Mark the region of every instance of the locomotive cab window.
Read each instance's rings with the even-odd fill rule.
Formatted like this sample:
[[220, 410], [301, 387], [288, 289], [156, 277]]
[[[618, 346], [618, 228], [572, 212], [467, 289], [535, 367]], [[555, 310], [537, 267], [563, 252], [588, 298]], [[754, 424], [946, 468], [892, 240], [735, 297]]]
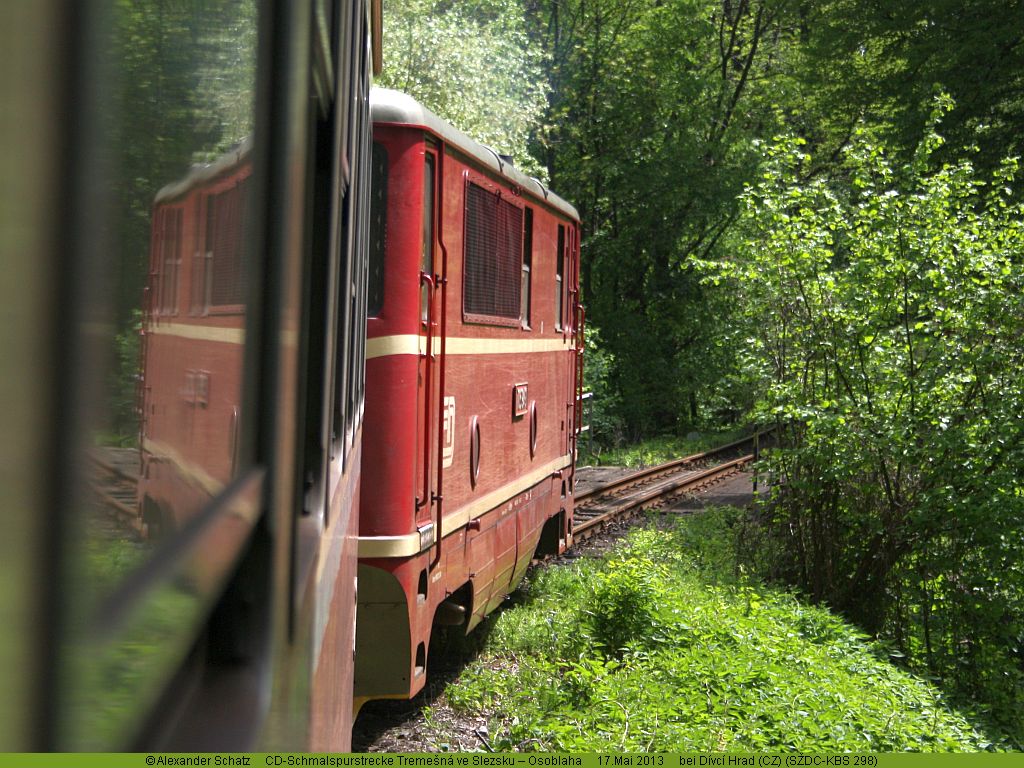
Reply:
[[374, 142], [372, 148], [371, 206], [370, 211], [369, 236], [368, 317], [377, 317], [383, 308], [385, 284], [385, 268], [388, 178], [388, 167], [389, 159], [387, 149], [378, 142]]
[[522, 321], [523, 209], [504, 197], [470, 181], [467, 185], [465, 219], [464, 315], [467, 321], [518, 327]]
[[528, 207], [524, 210], [524, 226], [521, 295], [521, 324], [524, 329], [530, 329], [531, 323], [531, 282], [533, 235], [533, 209]]
[[159, 262], [159, 273], [156, 277], [157, 313], [167, 315], [176, 314], [179, 285], [179, 274], [181, 263], [181, 252], [182, 210], [178, 208], [168, 208], [160, 211], [154, 215], [154, 255]]
[[426, 279], [421, 280], [420, 296], [421, 322], [425, 324], [430, 321], [431, 286], [433, 285], [433, 264], [435, 176], [436, 156], [429, 152], [425, 156], [423, 191], [423, 212], [421, 258], [420, 270]]
[[564, 326], [564, 285], [565, 263], [565, 226], [560, 224], [558, 228], [558, 235], [556, 256], [555, 297], [555, 329], [560, 332]]

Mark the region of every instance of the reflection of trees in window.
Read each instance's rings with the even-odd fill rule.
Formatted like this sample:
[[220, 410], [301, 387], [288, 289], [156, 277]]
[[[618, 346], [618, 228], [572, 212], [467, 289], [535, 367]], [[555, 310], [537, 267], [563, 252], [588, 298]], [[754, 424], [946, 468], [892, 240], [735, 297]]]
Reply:
[[139, 305], [145, 280], [152, 200], [159, 188], [185, 175], [191, 163], [211, 160], [252, 133], [256, 29], [256, 13], [254, 0], [148, 0], [116, 4], [111, 43], [111, 64], [117, 68], [116, 108], [109, 117], [110, 150], [118, 175], [115, 233], [122, 261], [116, 293], [116, 320], [122, 327], [130, 318], [132, 308]]
[[[252, 133], [256, 43], [256, 0], [137, 0], [113, 3], [105, 49], [109, 52], [108, 70], [113, 73], [112, 109], [107, 110], [102, 135], [108, 138], [105, 165], [113, 170], [114, 181], [107, 232], [110, 240], [101, 246], [114, 255], [111, 292], [112, 302], [101, 322], [114, 321], [118, 336], [130, 332], [134, 312], [140, 307], [150, 265], [151, 213], [155, 195], [164, 185], [184, 177], [193, 163], [211, 161]], [[162, 312], [181, 299], [171, 288], [180, 277], [180, 262], [172, 265], [162, 261], [152, 266], [164, 275], [153, 301]], [[132, 402], [126, 395], [112, 398], [113, 419], [128, 436], [136, 432], [133, 408], [114, 404]], [[114, 389], [133, 390], [136, 371]], [[178, 242], [179, 246], [194, 254], [198, 244]], [[195, 311], [197, 296], [188, 297]]]
[[203, 26], [201, 36], [197, 43], [196, 86], [197, 125], [200, 131], [208, 130], [217, 136], [216, 142], [208, 147], [194, 147], [194, 160], [210, 161], [252, 133], [256, 43], [255, 4], [250, 0], [205, 0], [203, 12], [210, 23]]

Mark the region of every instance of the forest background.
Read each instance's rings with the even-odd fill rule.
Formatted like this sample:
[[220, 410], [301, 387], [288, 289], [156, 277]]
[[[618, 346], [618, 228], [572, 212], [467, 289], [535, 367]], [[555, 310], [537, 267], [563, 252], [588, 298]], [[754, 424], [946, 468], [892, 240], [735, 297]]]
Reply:
[[880, 639], [909, 667], [930, 676], [1017, 746], [1024, 744], [1024, 369], [1024, 230], [1016, 156], [1024, 115], [1024, 1], [993, 0], [458, 0], [386, 1], [384, 85], [406, 91], [477, 139], [507, 153], [579, 208], [583, 223], [581, 283], [588, 318], [587, 383], [595, 395], [592, 425], [598, 448], [662, 434], [756, 423], [779, 426], [780, 445], [763, 460], [775, 488], [766, 507], [736, 533], [760, 571], [836, 608]]

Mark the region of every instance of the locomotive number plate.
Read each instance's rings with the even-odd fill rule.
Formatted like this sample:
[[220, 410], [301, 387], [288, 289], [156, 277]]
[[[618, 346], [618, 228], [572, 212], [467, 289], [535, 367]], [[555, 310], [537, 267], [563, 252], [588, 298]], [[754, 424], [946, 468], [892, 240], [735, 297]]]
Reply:
[[513, 418], [519, 418], [527, 414], [528, 408], [528, 383], [514, 384], [513, 391]]
[[444, 399], [443, 438], [443, 442], [442, 465], [444, 469], [452, 466], [454, 457], [455, 433], [455, 408], [456, 400], [454, 396], [446, 396]]

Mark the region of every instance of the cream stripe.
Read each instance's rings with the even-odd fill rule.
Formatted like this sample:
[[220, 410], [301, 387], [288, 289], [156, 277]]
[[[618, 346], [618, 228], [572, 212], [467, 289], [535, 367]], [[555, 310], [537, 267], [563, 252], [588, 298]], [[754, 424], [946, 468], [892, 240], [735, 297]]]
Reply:
[[387, 536], [359, 537], [358, 556], [362, 558], [383, 558], [406, 557], [418, 554], [420, 550], [420, 537], [419, 532], [402, 536]]
[[187, 339], [220, 342], [234, 344], [243, 344], [245, 335], [244, 329], [214, 326], [186, 324], [182, 323], [171, 323], [169, 324], [161, 324], [148, 328], [146, 332], [150, 334], [173, 336]]
[[[240, 345], [244, 344], [246, 331], [242, 328], [235, 328], [177, 323], [154, 325], [145, 331], [151, 335], [173, 336], [193, 340], [209, 341]], [[292, 329], [281, 329], [278, 334], [278, 340], [284, 345], [291, 347], [295, 346], [298, 336], [297, 332]]]
[[[558, 470], [569, 466], [570, 456], [564, 455], [503, 486], [445, 516], [442, 522], [442, 538], [448, 536], [466, 526], [469, 521], [480, 517], [510, 499], [534, 486]], [[413, 556], [420, 553], [420, 537], [418, 533], [395, 536], [359, 537], [359, 556], [378, 558]]]
[[[449, 337], [445, 346], [446, 355], [516, 354], [531, 353], [560, 352], [575, 349], [571, 339], [506, 339]], [[366, 348], [366, 359], [397, 355], [420, 355], [425, 353], [426, 343], [425, 336], [409, 334], [372, 338], [367, 339]], [[438, 354], [441, 348], [440, 339], [434, 338], [432, 344], [434, 353]]]

